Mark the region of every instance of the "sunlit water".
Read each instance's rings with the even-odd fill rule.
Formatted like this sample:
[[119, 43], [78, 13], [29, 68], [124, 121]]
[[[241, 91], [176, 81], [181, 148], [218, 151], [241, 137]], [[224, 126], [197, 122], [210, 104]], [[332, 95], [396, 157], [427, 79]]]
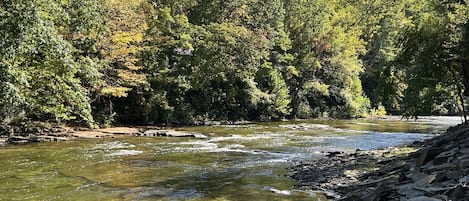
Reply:
[[322, 157], [326, 151], [333, 151], [380, 148], [394, 146], [430, 137], [459, 122], [457, 118], [434, 118], [417, 122], [357, 120], [286, 122], [245, 125], [184, 128], [183, 130], [200, 132], [210, 136], [206, 139], [174, 138], [127, 138], [96, 140], [83, 140], [58, 143], [33, 144], [0, 148], [0, 200], [161, 200], [324, 200], [321, 196], [306, 192], [294, 190], [295, 181], [288, 178], [286, 168], [290, 164], [304, 160], [312, 160]]

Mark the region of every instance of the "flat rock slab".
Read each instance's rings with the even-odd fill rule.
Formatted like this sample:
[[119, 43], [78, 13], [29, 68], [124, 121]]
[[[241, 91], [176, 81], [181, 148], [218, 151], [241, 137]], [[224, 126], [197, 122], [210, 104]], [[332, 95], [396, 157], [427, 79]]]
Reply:
[[77, 131], [79, 132], [75, 132], [71, 135], [74, 137], [81, 138], [85, 138], [89, 139], [100, 138], [111, 137], [114, 135], [112, 134], [106, 133], [94, 131]]
[[183, 137], [202, 138], [206, 138], [208, 137], [204, 135], [199, 133], [189, 132], [180, 131], [172, 130], [148, 130], [139, 136], [158, 137]]
[[17, 144], [24, 144], [30, 142], [30, 138], [29, 137], [21, 136], [11, 136], [7, 141], [8, 143]]
[[96, 130], [96, 131], [109, 134], [120, 135], [134, 135], [140, 133], [140, 132], [137, 128], [121, 127], [113, 127], [111, 128], [100, 129]]
[[408, 199], [408, 201], [443, 201], [440, 199], [433, 198], [431, 197], [423, 196], [419, 196], [417, 197], [416, 197]]
[[40, 136], [32, 136], [29, 140], [29, 141], [34, 142], [57, 142], [66, 141], [69, 139], [65, 137], [61, 137], [51, 136], [42, 135]]
[[192, 132], [180, 131], [168, 129], [163, 130], [157, 129], [150, 129], [142, 132], [143, 129], [134, 128], [130, 127], [112, 127], [114, 128], [97, 129], [93, 130], [84, 128], [68, 129], [58, 129], [59, 132], [50, 132], [50, 128], [48, 132], [36, 133], [24, 133], [21, 135], [8, 137], [8, 136], [0, 137], [0, 146], [5, 146], [8, 144], [21, 144], [41, 142], [57, 142], [80, 138], [85, 139], [108, 138], [112, 138], [130, 136], [164, 137], [173, 137], [204, 138], [208, 137], [200, 133]]

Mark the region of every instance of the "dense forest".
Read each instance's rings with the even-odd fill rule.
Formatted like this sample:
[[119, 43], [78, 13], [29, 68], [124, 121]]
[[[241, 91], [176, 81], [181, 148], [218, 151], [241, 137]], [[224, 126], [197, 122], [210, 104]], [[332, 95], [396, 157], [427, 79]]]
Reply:
[[84, 125], [92, 127], [116, 123], [145, 125], [163, 123], [187, 124], [218, 120], [225, 121], [248, 120], [268, 121], [289, 118], [314, 118], [318, 117], [351, 118], [389, 113], [415, 117], [419, 115], [457, 115], [463, 113], [465, 95], [469, 95], [469, 83], [464, 83], [463, 78], [469, 74], [469, 0], [463, 0], [270, 0], [132, 0], [128, 1], [110, 0], [0, 0], [0, 122], [4, 125], [32, 122], [45, 122]]

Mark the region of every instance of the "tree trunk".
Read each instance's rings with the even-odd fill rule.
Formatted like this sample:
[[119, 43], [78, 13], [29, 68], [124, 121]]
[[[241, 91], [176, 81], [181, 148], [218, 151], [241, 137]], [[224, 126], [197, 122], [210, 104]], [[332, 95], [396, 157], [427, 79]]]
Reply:
[[[464, 92], [464, 96], [469, 96], [469, 62], [468, 60], [464, 60], [462, 61], [463, 77], [463, 81], [465, 89]], [[461, 92], [459, 92], [459, 94], [461, 101], [464, 118], [465, 123], [467, 124], [468, 122], [464, 102], [464, 98], [461, 94]]]
[[464, 60], [463, 59], [462, 64], [463, 79], [464, 87], [465, 87], [464, 94], [465, 96], [469, 96], [469, 62], [468, 60]]
[[291, 116], [292, 119], [296, 119], [298, 114], [301, 97], [300, 99], [299, 94], [301, 90], [302, 90], [304, 81], [302, 79], [294, 89], [296, 91], [294, 91], [292, 99], [291, 104], [292, 111], [290, 116]]
[[[460, 81], [457, 76], [456, 71], [453, 67], [449, 67], [449, 69], [453, 76], [454, 83], [457, 89], [459, 98], [461, 103], [461, 109], [464, 120], [463, 124], [464, 123], [468, 123], [467, 118], [467, 116], [465, 106], [465, 102], [464, 98], [463, 91]], [[467, 81], [464, 81], [465, 78], [463, 78], [464, 84]]]

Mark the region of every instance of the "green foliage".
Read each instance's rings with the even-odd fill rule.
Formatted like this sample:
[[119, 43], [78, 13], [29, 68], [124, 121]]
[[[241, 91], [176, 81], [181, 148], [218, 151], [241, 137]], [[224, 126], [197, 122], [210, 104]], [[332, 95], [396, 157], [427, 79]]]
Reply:
[[404, 113], [407, 116], [415, 117], [419, 115], [445, 114], [456, 114], [459, 110], [457, 102], [458, 94], [456, 91], [460, 84], [460, 79], [462, 72], [462, 62], [467, 58], [462, 50], [463, 45], [463, 27], [467, 26], [467, 6], [464, 6], [458, 2], [452, 3], [443, 3], [435, 1], [430, 1], [425, 4], [415, 8], [414, 12], [419, 14], [413, 19], [412, 26], [408, 26], [404, 32], [403, 49], [400, 53], [397, 60], [405, 74], [405, 78], [408, 83], [408, 87], [404, 92], [404, 97], [403, 104], [406, 109]]
[[0, 118], [6, 123], [35, 120], [72, 123], [111, 124], [115, 121], [138, 124], [203, 122], [209, 120], [277, 120], [285, 118], [308, 118], [321, 117], [352, 118], [383, 115], [387, 112], [414, 117], [419, 115], [456, 114], [462, 111], [464, 86], [469, 95], [469, 10], [467, 1], [409, 0], [384, 1], [318, 0], [313, 1], [295, 0], [235, 0], [231, 1], [213, 0], [134, 0], [130, 1], [104, 0], [14, 0], [0, 2]]
[[[44, 13], [48, 9], [40, 10], [36, 9], [43, 1], [26, 1], [18, 0], [3, 3], [0, 15], [0, 26], [3, 27], [0, 36], [2, 38], [0, 59], [0, 70], [5, 73], [2, 77], [2, 97], [1, 103], [2, 119], [30, 118], [36, 120], [51, 120], [57, 122], [73, 120], [77, 120], [92, 124], [93, 120], [86, 89], [81, 84], [81, 80], [76, 76], [81, 68], [79, 63], [75, 61], [73, 46], [58, 33], [55, 24]], [[56, 6], [53, 2], [49, 2], [51, 7]]]
[[360, 20], [364, 26], [364, 38], [368, 41], [367, 46], [367, 53], [361, 57], [366, 69], [362, 77], [365, 93], [372, 100], [374, 108], [381, 104], [390, 110], [400, 110], [400, 105], [404, 96], [404, 90], [408, 87], [404, 77], [405, 73], [396, 66], [395, 60], [397, 55], [402, 50], [400, 40], [404, 27], [408, 26], [412, 17], [405, 14], [409, 12], [407, 8], [412, 1], [398, 0], [400, 1], [375, 1], [371, 4], [367, 2], [357, 2], [358, 6], [368, 15], [362, 16]]
[[312, 116], [358, 117], [366, 115], [369, 105], [369, 100], [363, 96], [360, 82], [358, 76], [363, 70], [358, 56], [364, 51], [364, 42], [360, 39], [361, 33], [360, 27], [352, 25], [358, 22], [357, 15], [357, 8], [343, 1], [300, 1], [292, 0], [287, 3], [287, 9], [286, 26], [292, 40], [292, 48], [288, 51], [296, 58], [292, 61], [293, 66], [289, 66], [287, 71], [288, 83], [291, 88], [292, 105], [292, 117], [298, 116], [300, 105], [308, 105], [312, 108]]
[[261, 67], [257, 73], [255, 81], [258, 85], [260, 90], [266, 93], [261, 101], [258, 105], [254, 113], [260, 117], [256, 117], [262, 120], [277, 120], [282, 118], [289, 114], [290, 110], [289, 106], [290, 102], [289, 95], [289, 91], [285, 81], [282, 77], [280, 73], [276, 69], [272, 67], [272, 63], [264, 63]]
[[370, 113], [370, 116], [373, 117], [382, 117], [386, 115], [387, 113], [385, 107], [379, 104], [377, 108], [373, 108]]

